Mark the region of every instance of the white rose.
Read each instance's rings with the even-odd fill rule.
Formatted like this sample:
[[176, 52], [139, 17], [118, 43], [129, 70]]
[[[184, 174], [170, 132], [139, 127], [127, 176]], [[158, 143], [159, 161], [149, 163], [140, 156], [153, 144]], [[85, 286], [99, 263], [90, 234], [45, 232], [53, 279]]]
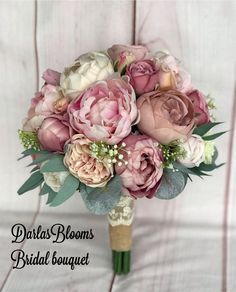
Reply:
[[72, 98], [76, 96], [78, 92], [82, 91], [88, 87], [88, 86], [96, 81], [106, 79], [115, 72], [111, 62], [109, 58], [105, 53], [101, 52], [90, 52], [80, 56], [74, 63], [71, 67], [65, 69], [61, 75], [60, 82], [60, 86], [64, 89], [64, 94], [72, 97]]
[[185, 151], [185, 155], [184, 158], [179, 159], [178, 161], [186, 167], [189, 168], [190, 168], [201, 165], [199, 164], [204, 161], [204, 156], [205, 144], [203, 139], [198, 135], [192, 135], [188, 140], [181, 145]]
[[46, 183], [54, 192], [58, 192], [63, 184], [66, 178], [69, 174], [70, 173], [66, 171], [64, 172], [47, 172], [43, 173], [44, 179]]

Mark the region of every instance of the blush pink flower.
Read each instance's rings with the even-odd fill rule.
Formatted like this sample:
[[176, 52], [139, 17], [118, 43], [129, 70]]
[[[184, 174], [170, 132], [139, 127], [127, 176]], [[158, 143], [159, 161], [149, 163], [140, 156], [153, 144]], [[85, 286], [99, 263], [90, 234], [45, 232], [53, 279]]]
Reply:
[[46, 84], [55, 85], [53, 86], [58, 86], [60, 83], [60, 79], [61, 73], [58, 72], [50, 69], [48, 69], [43, 73], [42, 78], [45, 80]]
[[113, 176], [113, 165], [109, 164], [106, 158], [102, 159], [98, 159], [94, 157], [93, 153], [91, 152], [90, 147], [91, 141], [86, 137], [82, 134], [76, 134], [72, 136], [72, 137], [68, 146], [64, 159], [64, 163], [69, 170], [71, 174], [78, 178], [81, 182], [91, 187], [104, 187], [107, 183]]
[[[117, 45], [113, 45], [110, 49], [109, 47], [108, 51], [107, 51], [114, 63], [122, 58], [122, 54], [124, 57], [124, 52], [126, 52], [126, 55], [135, 57], [134, 58], [134, 60], [142, 60], [148, 57], [149, 53], [148, 49], [146, 47], [139, 45], [133, 46], [129, 45], [125, 45], [115, 44]], [[130, 54], [127, 54], [128, 53]]]
[[60, 114], [64, 113], [67, 109], [69, 101], [67, 97], [65, 97], [59, 87], [54, 86], [49, 84], [44, 86], [41, 90], [41, 95], [43, 96], [39, 101], [35, 107], [35, 112], [37, 115], [41, 115], [48, 116], [54, 114]]
[[141, 132], [151, 137], [157, 141], [162, 144], [167, 144], [175, 140], [187, 140], [190, 135], [191, 135], [195, 125], [195, 119], [194, 108], [192, 103], [190, 99], [184, 94], [178, 91], [174, 90], [170, 90], [166, 91], [155, 91], [145, 94], [138, 98], [137, 103], [138, 108], [140, 111], [140, 120], [137, 126]]
[[204, 94], [197, 90], [192, 90], [192, 91], [187, 93], [188, 98], [189, 97], [193, 104], [196, 117], [196, 123], [198, 126], [210, 122], [210, 116], [206, 100]]
[[137, 121], [138, 116], [138, 112], [136, 104], [136, 100], [133, 88], [125, 80], [117, 78], [104, 81], [97, 82], [91, 86], [69, 104], [68, 111], [70, 123], [76, 132], [83, 134], [93, 141], [103, 141], [109, 144], [115, 144], [121, 141], [124, 137], [128, 136], [131, 130], [131, 125]]
[[190, 74], [182, 68], [179, 65], [179, 61], [178, 63], [177, 59], [170, 55], [166, 54], [156, 60], [159, 62], [159, 89], [166, 90], [171, 89], [175, 89], [181, 92], [185, 93], [192, 89], [191, 78]]
[[126, 71], [126, 75], [130, 77], [130, 83], [133, 87], [136, 93], [139, 95], [152, 91], [153, 91], [158, 84], [159, 78], [158, 69], [154, 61], [150, 60], [140, 60], [142, 61], [137, 61], [130, 64], [127, 69]]
[[67, 122], [61, 117], [57, 117], [53, 116], [55, 117], [47, 117], [43, 122], [39, 130], [38, 131], [38, 138], [42, 149], [55, 152], [63, 152], [65, 143], [70, 139], [71, 134], [71, 130]]
[[129, 155], [124, 151], [124, 159], [128, 162], [127, 165], [123, 164], [120, 166], [116, 165], [116, 173], [121, 177], [124, 189], [124, 193], [128, 193], [135, 198], [141, 198], [146, 196], [148, 198], [152, 198], [157, 190], [160, 184], [163, 172], [163, 166], [162, 168], [163, 158], [162, 153], [158, 147], [158, 143], [154, 143], [152, 139], [146, 136], [142, 135], [130, 135], [122, 141], [126, 144], [126, 150], [129, 151]]

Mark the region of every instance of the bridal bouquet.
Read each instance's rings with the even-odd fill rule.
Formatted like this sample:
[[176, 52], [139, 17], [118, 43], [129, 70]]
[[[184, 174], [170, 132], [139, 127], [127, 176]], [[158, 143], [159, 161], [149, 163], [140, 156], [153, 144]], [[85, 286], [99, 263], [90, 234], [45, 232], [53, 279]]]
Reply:
[[213, 140], [225, 132], [212, 133], [212, 128], [221, 123], [215, 122], [210, 112], [214, 107], [213, 99], [195, 88], [188, 73], [181, 66], [179, 60], [167, 53], [161, 52], [153, 54], [142, 46], [113, 45], [107, 52], [90, 52], [82, 55], [61, 73], [48, 69], [43, 74], [44, 83], [40, 91], [32, 98], [30, 107], [19, 136], [25, 148], [22, 158], [32, 155], [33, 161], [28, 165], [33, 167], [29, 179], [17, 190], [20, 195], [41, 185], [39, 196], [47, 195], [47, 205], [58, 206], [75, 194], [81, 196], [89, 211], [96, 214], [108, 214], [110, 241], [113, 254], [113, 266], [116, 273], [128, 273], [130, 269], [130, 253], [132, 242], [131, 228], [134, 215], [134, 203], [136, 199], [147, 198], [172, 199], [183, 191], [187, 183], [194, 176], [202, 177], [221, 165], [216, 165], [217, 152]]

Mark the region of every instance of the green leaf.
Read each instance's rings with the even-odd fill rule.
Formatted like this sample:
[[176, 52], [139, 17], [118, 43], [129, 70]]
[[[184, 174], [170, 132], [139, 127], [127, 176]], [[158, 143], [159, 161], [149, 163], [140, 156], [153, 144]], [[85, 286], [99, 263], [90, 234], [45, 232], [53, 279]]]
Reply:
[[48, 193], [52, 190], [45, 182], [44, 184], [40, 191], [39, 196], [44, 195]]
[[59, 155], [54, 155], [51, 153], [49, 154], [39, 154], [39, 156], [32, 161], [28, 166], [31, 166], [39, 164], [45, 161], [50, 160], [50, 159], [55, 157]]
[[197, 167], [195, 167], [191, 168], [191, 169], [193, 173], [201, 178], [203, 177], [201, 176], [210, 176], [210, 175], [203, 172]]
[[215, 134], [206, 136], [203, 136], [202, 138], [207, 141], [216, 139], [217, 138], [226, 133], [228, 132], [226, 131], [222, 131], [224, 132], [219, 132]]
[[181, 193], [184, 189], [186, 185], [187, 181], [187, 175], [181, 172], [182, 171], [177, 171], [173, 172], [173, 170], [168, 169], [164, 169], [164, 171], [160, 186], [155, 195], [157, 198], [166, 200], [174, 198]]
[[50, 204], [55, 198], [57, 194], [56, 192], [55, 192], [51, 189], [49, 193], [48, 194], [48, 198], [46, 204]]
[[40, 169], [41, 172], [55, 172], [68, 171], [68, 170], [64, 164], [63, 161], [64, 156], [63, 155], [59, 155], [56, 157], [54, 157], [44, 164]]
[[35, 171], [39, 170], [39, 168], [40, 167], [36, 166], [29, 172], [32, 173]]
[[52, 154], [52, 153], [45, 150], [36, 150], [32, 148], [28, 149], [24, 151], [21, 153], [23, 156], [17, 159], [20, 160], [28, 156], [36, 154]]
[[121, 189], [122, 185], [121, 178], [117, 175], [109, 181], [105, 187], [101, 188], [93, 188], [83, 185], [81, 185], [80, 192], [83, 199], [88, 210], [95, 214], [106, 214], [109, 212], [116, 206], [120, 199], [121, 195]]
[[185, 174], [189, 174], [196, 175], [196, 174], [193, 170], [192, 172], [192, 168], [188, 168], [183, 165], [182, 164], [175, 161], [175, 162], [172, 163], [172, 164], [174, 168], [179, 170], [180, 171]]
[[206, 124], [204, 124], [194, 129], [193, 134], [196, 134], [202, 136], [205, 134], [211, 129], [216, 126], [220, 124], [222, 124], [222, 122], [210, 122]]
[[218, 165], [217, 165], [213, 163], [214, 164], [209, 164], [201, 163], [198, 168], [200, 171], [204, 171], [208, 172], [209, 171], [213, 171], [215, 169], [220, 167], [224, 165], [226, 163], [222, 163]]
[[33, 189], [40, 185], [43, 181], [43, 174], [42, 176], [41, 172], [37, 171], [38, 172], [34, 172], [25, 183], [21, 186], [17, 192], [20, 195]]
[[80, 183], [78, 179], [71, 175], [68, 175], [66, 178], [64, 183], [55, 197], [51, 203], [50, 206], [57, 206], [61, 204], [68, 199], [75, 193], [78, 188]]

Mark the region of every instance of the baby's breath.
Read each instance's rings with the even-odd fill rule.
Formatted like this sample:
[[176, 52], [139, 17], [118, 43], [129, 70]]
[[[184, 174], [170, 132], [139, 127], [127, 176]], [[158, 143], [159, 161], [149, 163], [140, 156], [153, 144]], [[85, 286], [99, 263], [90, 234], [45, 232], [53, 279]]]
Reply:
[[113, 165], [111, 164], [117, 164], [118, 166], [127, 165], [128, 163], [125, 159], [124, 161], [124, 156], [122, 153], [126, 152], [129, 156], [129, 151], [127, 151], [124, 149], [126, 146], [126, 144], [124, 142], [120, 145], [122, 146], [114, 145], [109, 145], [102, 141], [98, 141], [90, 144], [90, 149], [92, 153], [95, 158], [101, 161], [102, 160], [107, 159], [108, 164], [111, 166]]
[[181, 142], [178, 140], [177, 140], [165, 145], [159, 144], [159, 147], [162, 151], [164, 158], [163, 167], [169, 167], [172, 163], [178, 159], [183, 158], [185, 157], [186, 153], [186, 152], [181, 146]]
[[40, 146], [37, 135], [35, 132], [31, 132], [20, 130], [18, 130], [19, 140], [20, 138], [22, 145], [23, 143], [24, 148], [27, 149], [32, 148], [36, 150], [40, 150]]

